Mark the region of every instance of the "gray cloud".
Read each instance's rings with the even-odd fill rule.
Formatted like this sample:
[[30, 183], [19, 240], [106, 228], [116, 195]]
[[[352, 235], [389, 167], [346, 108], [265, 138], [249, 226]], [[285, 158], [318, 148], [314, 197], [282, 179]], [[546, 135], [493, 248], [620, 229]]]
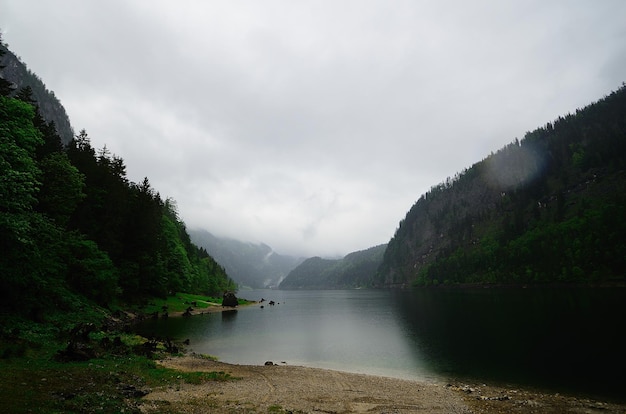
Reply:
[[139, 181], [146, 175], [162, 196], [176, 198], [182, 217], [190, 227], [201, 227], [225, 236], [268, 243], [281, 253], [318, 254], [343, 254], [387, 241], [414, 201], [429, 188], [532, 129], [604, 96], [625, 82], [626, 32], [623, 22], [626, 6], [622, 1], [407, 1], [215, 1], [78, 1], [0, 0], [0, 24], [5, 40], [62, 100], [76, 129], [85, 128], [98, 148], [104, 145], [126, 161], [130, 180]]

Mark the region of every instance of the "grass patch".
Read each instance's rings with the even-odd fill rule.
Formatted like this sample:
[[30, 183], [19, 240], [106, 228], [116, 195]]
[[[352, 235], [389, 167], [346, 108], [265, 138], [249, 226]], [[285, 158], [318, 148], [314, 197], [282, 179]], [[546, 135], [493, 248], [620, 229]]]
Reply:
[[169, 312], [184, 312], [187, 308], [191, 306], [195, 309], [205, 309], [211, 306], [221, 306], [222, 298], [182, 293], [178, 293], [163, 299], [154, 299], [146, 306], [142, 310], [146, 313], [162, 312], [165, 308]]
[[[0, 399], [3, 413], [105, 413], [138, 412], [141, 397], [154, 388], [164, 386], [179, 386], [185, 383], [200, 384], [211, 381], [227, 381], [236, 379], [223, 372], [182, 372], [160, 366], [152, 359], [141, 353], [148, 340], [132, 333], [94, 331], [89, 333], [83, 344], [94, 349], [97, 357], [84, 361], [63, 362], [55, 357], [67, 347], [68, 329], [61, 329], [51, 324], [38, 324], [14, 319], [11, 327], [3, 326], [0, 333]], [[160, 343], [151, 354], [159, 357], [166, 354], [166, 348]]]
[[182, 372], [157, 366], [154, 360], [134, 355], [127, 357], [110, 356], [106, 358], [77, 363], [62, 363], [47, 359], [30, 359], [23, 358], [0, 361], [0, 401], [3, 401], [3, 412], [19, 413], [26, 412], [40, 413], [71, 412], [91, 413], [96, 412], [105, 413], [134, 412], [141, 396], [154, 387], [170, 385], [179, 385], [183, 383], [200, 384], [211, 381], [225, 381], [235, 379], [225, 372]]
[[195, 356], [201, 359], [207, 360], [210, 361], [218, 361], [218, 357], [212, 355], [204, 354], [195, 354]]

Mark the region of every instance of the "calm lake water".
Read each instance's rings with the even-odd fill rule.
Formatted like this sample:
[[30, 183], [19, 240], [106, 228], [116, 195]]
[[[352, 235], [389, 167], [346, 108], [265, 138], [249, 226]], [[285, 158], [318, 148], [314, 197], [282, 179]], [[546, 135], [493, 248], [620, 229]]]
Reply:
[[557, 391], [580, 393], [624, 399], [626, 394], [626, 289], [456, 289], [444, 290], [431, 289], [410, 291], [370, 290], [297, 291], [264, 290], [242, 291], [239, 296], [252, 300], [274, 300], [277, 305], [243, 307], [236, 311], [146, 322], [140, 327], [143, 334], [189, 340], [193, 351], [217, 356], [223, 362], [260, 365], [267, 361], [421, 380], [443, 380], [451, 377], [483, 381], [530, 385]]

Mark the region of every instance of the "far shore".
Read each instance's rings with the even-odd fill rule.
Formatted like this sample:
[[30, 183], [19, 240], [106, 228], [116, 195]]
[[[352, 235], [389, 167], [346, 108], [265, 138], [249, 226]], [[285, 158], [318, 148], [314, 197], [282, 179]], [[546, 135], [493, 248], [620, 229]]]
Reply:
[[271, 364], [255, 366], [227, 364], [192, 354], [181, 357], [170, 357], [159, 362], [162, 366], [183, 371], [223, 372], [232, 375], [233, 380], [206, 383], [197, 385], [183, 384], [155, 389], [143, 398], [141, 412], [146, 413], [176, 412], [187, 413], [230, 413], [234, 412], [253, 413], [416, 413], [569, 413], [626, 413], [626, 403], [616, 403], [500, 385], [491, 385], [453, 381], [439, 382], [424, 382], [306, 367]]

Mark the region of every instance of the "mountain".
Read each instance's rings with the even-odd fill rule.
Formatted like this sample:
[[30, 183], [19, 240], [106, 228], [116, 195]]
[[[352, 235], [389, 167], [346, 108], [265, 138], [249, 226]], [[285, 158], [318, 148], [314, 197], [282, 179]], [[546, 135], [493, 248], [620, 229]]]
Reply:
[[376, 278], [376, 285], [393, 286], [455, 284], [600, 283], [625, 281], [623, 270], [626, 266], [626, 149], [626, 85], [595, 103], [526, 134], [523, 140], [517, 140], [436, 186], [419, 198], [403, 219], [389, 243]]
[[382, 260], [386, 245], [384, 244], [361, 251], [353, 252], [340, 259], [325, 259], [318, 257], [309, 258], [289, 273], [279, 286], [280, 289], [334, 289], [368, 287], [372, 286], [374, 276]]
[[37, 103], [42, 116], [48, 122], [54, 122], [57, 132], [61, 138], [63, 144], [67, 145], [74, 138], [74, 132], [65, 109], [53, 92], [48, 90], [42, 80], [34, 73], [28, 69], [26, 65], [0, 41], [0, 50], [5, 51], [4, 55], [0, 56], [0, 68], [5, 67], [0, 70], [0, 77], [12, 83], [16, 94], [23, 87], [30, 87]]
[[204, 248], [221, 265], [225, 268], [229, 276], [241, 286], [253, 288], [269, 288], [278, 286], [287, 274], [302, 262], [302, 258], [280, 255], [273, 251], [271, 247], [263, 243], [257, 244], [225, 238], [218, 237], [205, 230], [190, 230], [189, 234], [194, 243]]

